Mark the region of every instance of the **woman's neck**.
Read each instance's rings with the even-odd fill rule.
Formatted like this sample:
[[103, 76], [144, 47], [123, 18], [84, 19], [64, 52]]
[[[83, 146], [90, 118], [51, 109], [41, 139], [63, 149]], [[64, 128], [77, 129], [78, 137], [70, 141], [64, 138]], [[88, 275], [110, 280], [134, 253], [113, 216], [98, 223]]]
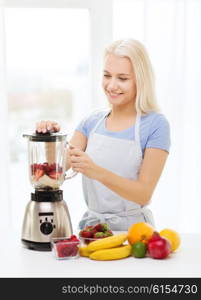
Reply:
[[110, 119], [116, 120], [125, 119], [132, 119], [136, 117], [137, 113], [135, 107], [119, 107], [119, 106], [117, 107], [113, 106], [110, 114]]

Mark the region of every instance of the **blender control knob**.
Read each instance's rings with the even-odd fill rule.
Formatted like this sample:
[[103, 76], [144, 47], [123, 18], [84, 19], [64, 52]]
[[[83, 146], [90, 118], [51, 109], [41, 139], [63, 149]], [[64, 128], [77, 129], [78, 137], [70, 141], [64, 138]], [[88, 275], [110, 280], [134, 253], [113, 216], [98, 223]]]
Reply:
[[46, 235], [50, 234], [53, 230], [53, 227], [51, 223], [49, 222], [43, 222], [40, 227], [41, 232]]

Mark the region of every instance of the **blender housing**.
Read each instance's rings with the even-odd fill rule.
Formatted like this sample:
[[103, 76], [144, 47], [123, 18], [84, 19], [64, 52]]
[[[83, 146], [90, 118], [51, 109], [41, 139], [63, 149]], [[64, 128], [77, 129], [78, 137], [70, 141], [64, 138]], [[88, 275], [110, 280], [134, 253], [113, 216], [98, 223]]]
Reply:
[[59, 189], [65, 179], [67, 148], [66, 134], [56, 133], [50, 133], [42, 134], [36, 133], [22, 136], [28, 138], [28, 153], [29, 175], [30, 181], [36, 192], [31, 193], [31, 198], [27, 205], [25, 212], [22, 229], [22, 243], [29, 249], [45, 251], [46, 250], [51, 250], [51, 238], [56, 237], [67, 237], [71, 235], [73, 231], [69, 211], [66, 203], [63, 199], [63, 191]]

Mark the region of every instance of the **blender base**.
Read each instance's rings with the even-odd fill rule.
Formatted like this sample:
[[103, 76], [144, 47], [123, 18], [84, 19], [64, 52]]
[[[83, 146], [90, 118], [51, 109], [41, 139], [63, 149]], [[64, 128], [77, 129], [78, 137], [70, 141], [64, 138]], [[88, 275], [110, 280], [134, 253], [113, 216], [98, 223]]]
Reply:
[[51, 251], [51, 243], [45, 242], [39, 242], [29, 241], [24, 239], [20, 240], [22, 241], [23, 245], [27, 248], [31, 250], [42, 251]]

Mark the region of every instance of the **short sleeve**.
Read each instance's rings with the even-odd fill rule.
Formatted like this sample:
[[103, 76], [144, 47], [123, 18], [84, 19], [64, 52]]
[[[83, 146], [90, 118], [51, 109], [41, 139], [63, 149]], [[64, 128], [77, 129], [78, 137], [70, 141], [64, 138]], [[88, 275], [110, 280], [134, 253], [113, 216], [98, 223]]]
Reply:
[[75, 129], [75, 130], [80, 132], [87, 137], [88, 137], [87, 123], [86, 125], [87, 121], [86, 118], [82, 120]]
[[151, 124], [149, 134], [145, 148], [158, 148], [166, 151], [169, 152], [171, 143], [170, 138], [170, 126], [168, 121], [165, 116], [161, 114], [157, 114], [153, 120]]
[[91, 131], [96, 125], [98, 121], [104, 113], [105, 112], [103, 112], [97, 111], [99, 112], [95, 112], [85, 117], [78, 125], [75, 129], [75, 130], [80, 132], [88, 138]]

